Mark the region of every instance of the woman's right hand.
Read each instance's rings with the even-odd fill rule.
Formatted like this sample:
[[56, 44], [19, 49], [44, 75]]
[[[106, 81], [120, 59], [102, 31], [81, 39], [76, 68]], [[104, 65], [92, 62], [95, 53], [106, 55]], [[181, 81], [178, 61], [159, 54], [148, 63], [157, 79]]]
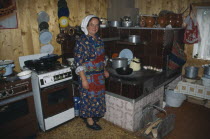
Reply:
[[84, 71], [83, 70], [79, 72], [80, 78], [81, 76], [82, 83], [82, 87], [85, 89], [89, 89], [89, 84], [86, 78]]
[[89, 84], [87, 80], [82, 80], [82, 86], [83, 88], [88, 90], [89, 88]]

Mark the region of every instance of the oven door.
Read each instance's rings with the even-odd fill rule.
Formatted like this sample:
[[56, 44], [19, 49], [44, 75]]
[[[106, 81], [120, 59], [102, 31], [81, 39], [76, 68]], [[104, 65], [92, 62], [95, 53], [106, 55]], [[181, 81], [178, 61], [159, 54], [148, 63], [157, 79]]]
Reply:
[[43, 114], [44, 118], [47, 118], [60, 113], [67, 110], [71, 108], [73, 108], [73, 96], [72, 83], [71, 81], [68, 81], [64, 82], [57, 84], [41, 89], [41, 99], [43, 111]]

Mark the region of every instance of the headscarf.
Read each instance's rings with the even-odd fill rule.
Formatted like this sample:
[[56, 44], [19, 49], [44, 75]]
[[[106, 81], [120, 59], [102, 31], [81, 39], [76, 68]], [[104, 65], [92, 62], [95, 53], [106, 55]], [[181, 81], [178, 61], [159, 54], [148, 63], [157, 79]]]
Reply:
[[81, 29], [87, 36], [88, 34], [87, 26], [90, 19], [94, 17], [98, 17], [94, 15], [89, 15], [85, 17], [82, 21], [81, 25]]

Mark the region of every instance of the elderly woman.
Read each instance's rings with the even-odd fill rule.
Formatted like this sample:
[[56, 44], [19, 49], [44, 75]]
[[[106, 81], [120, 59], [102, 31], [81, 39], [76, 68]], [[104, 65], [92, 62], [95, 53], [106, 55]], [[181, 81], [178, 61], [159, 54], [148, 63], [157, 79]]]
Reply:
[[89, 15], [82, 20], [81, 28], [84, 33], [76, 42], [76, 45], [74, 51], [74, 57], [75, 63], [77, 67], [75, 72], [80, 76], [79, 81], [80, 103], [80, 116], [85, 119], [85, 120], [87, 127], [96, 130], [100, 130], [101, 128], [96, 122], [99, 117], [103, 117], [106, 111], [105, 96], [105, 76], [106, 78], [110, 75], [109, 74], [105, 69], [105, 67], [104, 44], [100, 38], [97, 34], [97, 33], [99, 29], [99, 18], [93, 15]]

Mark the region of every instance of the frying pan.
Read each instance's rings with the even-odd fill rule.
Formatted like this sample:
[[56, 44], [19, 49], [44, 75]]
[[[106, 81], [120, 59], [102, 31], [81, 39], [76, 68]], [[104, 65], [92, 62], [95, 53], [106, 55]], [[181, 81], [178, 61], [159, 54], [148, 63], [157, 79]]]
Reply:
[[57, 54], [49, 54], [47, 55], [42, 57], [39, 59], [45, 63], [54, 62], [56, 62], [60, 57], [61, 59], [62, 55], [58, 56]]

